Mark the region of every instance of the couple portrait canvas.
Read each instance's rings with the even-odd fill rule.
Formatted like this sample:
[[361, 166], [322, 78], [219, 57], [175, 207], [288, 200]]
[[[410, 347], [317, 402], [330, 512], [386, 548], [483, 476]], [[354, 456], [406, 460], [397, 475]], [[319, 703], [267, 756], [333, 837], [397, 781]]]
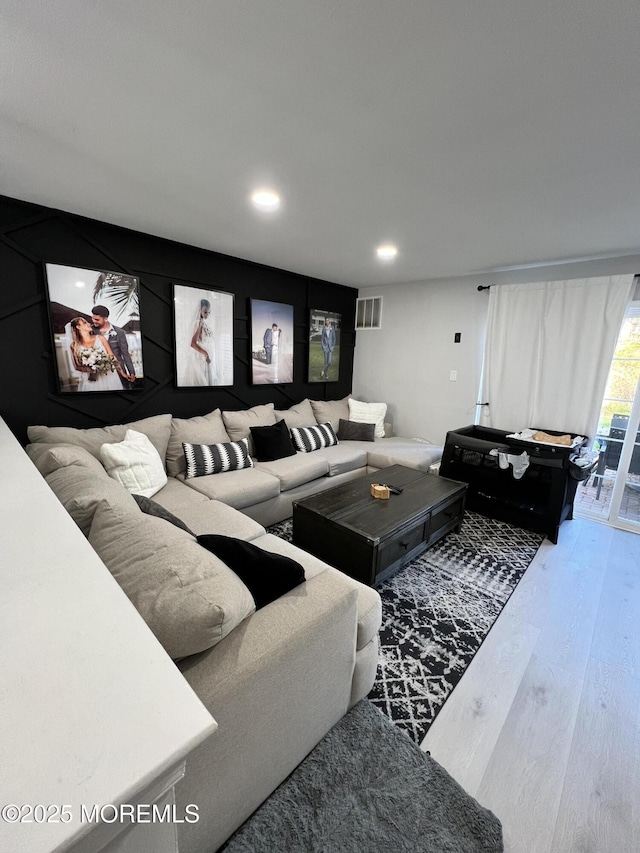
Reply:
[[228, 386], [233, 384], [233, 338], [234, 298], [232, 294], [219, 291], [200, 289], [194, 286], [174, 285], [174, 318], [176, 381], [177, 387], [199, 387]]
[[46, 263], [45, 267], [50, 319], [54, 343], [58, 390], [62, 393], [73, 393], [141, 390], [143, 383], [143, 370], [139, 304], [139, 282], [136, 277], [114, 272], [87, 269]]
[[293, 306], [282, 303], [251, 299], [251, 350], [252, 378], [253, 384], [280, 384], [293, 382], [293, 349], [294, 311]]

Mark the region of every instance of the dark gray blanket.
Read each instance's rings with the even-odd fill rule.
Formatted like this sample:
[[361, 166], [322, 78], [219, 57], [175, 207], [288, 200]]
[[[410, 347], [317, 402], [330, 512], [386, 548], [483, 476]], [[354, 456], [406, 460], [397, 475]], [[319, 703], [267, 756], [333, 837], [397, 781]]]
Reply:
[[390, 853], [501, 853], [503, 846], [501, 824], [493, 813], [483, 808], [461, 788], [441, 766], [419, 748], [396, 726], [365, 699], [336, 725], [293, 773], [223, 847], [224, 853]]

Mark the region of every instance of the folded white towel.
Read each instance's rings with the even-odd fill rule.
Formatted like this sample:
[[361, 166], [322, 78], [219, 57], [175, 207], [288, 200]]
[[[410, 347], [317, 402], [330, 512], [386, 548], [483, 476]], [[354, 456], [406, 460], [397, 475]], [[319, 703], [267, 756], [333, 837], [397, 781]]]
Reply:
[[[542, 444], [555, 447], [562, 446], [555, 443], [535, 440], [531, 437], [535, 434], [536, 430], [532, 429], [526, 429], [518, 433], [511, 434], [507, 435], [507, 438], [511, 438], [523, 441], [528, 441], [537, 444]], [[574, 447], [581, 443], [584, 439], [584, 436], [576, 436], [572, 441], [570, 446]]]

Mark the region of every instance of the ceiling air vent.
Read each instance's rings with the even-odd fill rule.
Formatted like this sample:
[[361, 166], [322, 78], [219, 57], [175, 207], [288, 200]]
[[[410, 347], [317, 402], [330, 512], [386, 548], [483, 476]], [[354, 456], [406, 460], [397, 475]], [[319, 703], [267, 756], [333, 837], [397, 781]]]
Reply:
[[356, 330], [360, 330], [381, 329], [382, 303], [382, 296], [377, 297], [357, 298], [356, 313]]

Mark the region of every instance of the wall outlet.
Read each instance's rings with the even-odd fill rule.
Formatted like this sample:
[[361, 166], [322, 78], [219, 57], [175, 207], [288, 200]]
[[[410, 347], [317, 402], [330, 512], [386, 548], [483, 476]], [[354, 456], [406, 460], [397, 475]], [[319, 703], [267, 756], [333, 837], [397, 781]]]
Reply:
[[457, 379], [457, 370], [452, 370], [451, 369], [449, 379], [450, 377], [450, 381], [456, 381]]

